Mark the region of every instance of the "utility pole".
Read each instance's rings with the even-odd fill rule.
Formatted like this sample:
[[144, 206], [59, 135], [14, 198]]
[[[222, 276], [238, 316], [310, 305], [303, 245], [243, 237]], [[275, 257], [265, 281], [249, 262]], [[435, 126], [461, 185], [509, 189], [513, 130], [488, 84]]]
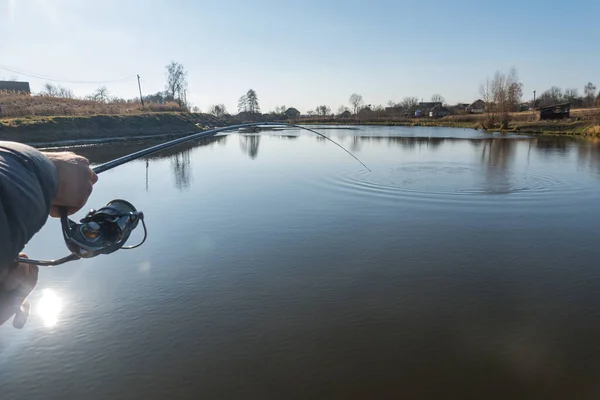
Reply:
[[141, 105], [142, 103], [142, 108], [144, 108], [144, 103], [142, 95], [140, 80], [140, 78], [139, 74], [137, 75], [139, 91], [140, 95]]
[[533, 101], [533, 107], [535, 110], [536, 100], [536, 90], [533, 91], [534, 96]]

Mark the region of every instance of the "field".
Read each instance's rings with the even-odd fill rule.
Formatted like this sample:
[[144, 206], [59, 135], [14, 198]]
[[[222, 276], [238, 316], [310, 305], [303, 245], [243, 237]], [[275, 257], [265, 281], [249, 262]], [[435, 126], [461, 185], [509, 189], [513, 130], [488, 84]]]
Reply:
[[0, 117], [5, 118], [33, 117], [42, 116], [78, 116], [107, 114], [114, 115], [129, 115], [138, 114], [146, 112], [162, 112], [187, 111], [177, 103], [171, 102], [164, 104], [150, 103], [146, 103], [143, 109], [140, 102], [117, 101], [107, 102], [103, 102], [88, 100], [17, 94], [6, 92], [0, 92], [0, 106], [2, 110]]

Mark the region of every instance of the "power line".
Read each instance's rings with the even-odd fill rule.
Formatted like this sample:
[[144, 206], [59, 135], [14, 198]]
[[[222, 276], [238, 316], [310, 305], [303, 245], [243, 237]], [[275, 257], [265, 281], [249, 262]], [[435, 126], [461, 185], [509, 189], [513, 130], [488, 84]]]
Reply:
[[22, 75], [32, 78], [55, 82], [64, 83], [94, 84], [113, 83], [123, 82], [128, 81], [134, 80], [137, 76], [133, 75], [119, 79], [114, 80], [92, 81], [63, 79], [59, 78], [30, 72], [22, 70], [12, 67], [0, 64], [0, 69], [5, 71]]

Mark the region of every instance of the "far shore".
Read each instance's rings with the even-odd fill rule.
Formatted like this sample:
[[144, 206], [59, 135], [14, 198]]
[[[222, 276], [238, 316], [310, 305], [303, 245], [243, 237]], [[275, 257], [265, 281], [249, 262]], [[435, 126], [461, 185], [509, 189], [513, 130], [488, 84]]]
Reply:
[[[54, 117], [28, 117], [5, 119], [0, 120], [0, 140], [21, 142], [37, 147], [45, 147], [89, 145], [111, 142], [153, 140], [174, 138], [216, 127], [220, 127], [245, 122], [220, 119], [208, 114], [196, 113], [171, 112], [167, 113], [150, 113], [134, 115], [105, 115]], [[415, 118], [400, 120], [381, 118], [360, 119], [322, 118], [305, 118], [294, 120], [277, 121], [305, 125], [328, 125], [332, 125], [389, 126], [400, 126], [415, 127], [420, 126], [457, 128], [483, 130], [491, 132], [501, 132], [497, 129], [486, 130], [477, 119], [467, 115], [435, 119]], [[554, 135], [600, 136], [600, 128], [595, 121], [579, 118], [572, 118], [567, 120], [547, 121], [525, 120], [511, 122], [508, 128], [502, 132]], [[262, 121], [258, 116], [256, 122]], [[270, 117], [269, 122], [275, 122]]]

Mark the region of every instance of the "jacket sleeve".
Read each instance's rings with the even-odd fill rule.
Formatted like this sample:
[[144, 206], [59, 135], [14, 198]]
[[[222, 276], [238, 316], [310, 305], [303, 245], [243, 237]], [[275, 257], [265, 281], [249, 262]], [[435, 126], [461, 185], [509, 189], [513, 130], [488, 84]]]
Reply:
[[0, 270], [9, 266], [32, 237], [40, 230], [47, 220], [51, 203], [58, 188], [58, 178], [56, 169], [53, 163], [41, 153], [32, 147], [18, 143], [0, 141]]

